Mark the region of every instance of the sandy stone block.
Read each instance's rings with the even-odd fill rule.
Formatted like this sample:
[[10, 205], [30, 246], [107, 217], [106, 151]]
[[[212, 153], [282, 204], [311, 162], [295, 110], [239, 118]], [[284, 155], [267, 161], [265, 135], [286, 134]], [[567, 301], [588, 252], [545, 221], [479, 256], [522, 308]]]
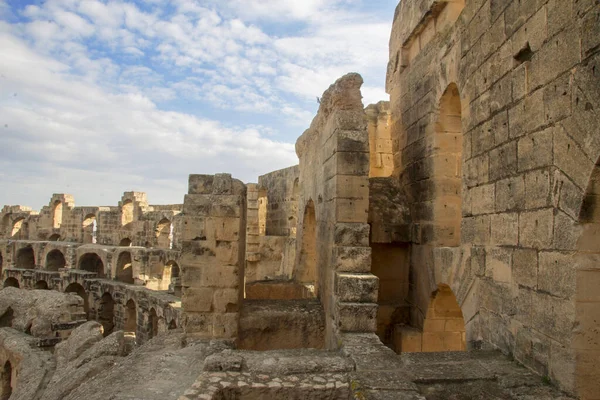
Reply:
[[576, 320], [578, 323], [578, 328], [574, 334], [573, 343], [573, 348], [580, 350], [600, 350], [600, 331], [598, 328], [598, 322], [600, 319], [600, 303], [592, 302], [576, 302]]
[[518, 140], [518, 167], [519, 171], [524, 171], [532, 169], [551, 165], [553, 160], [553, 129], [549, 128], [540, 132], [530, 134]]
[[570, 298], [575, 295], [576, 287], [576, 281], [575, 264], [573, 259], [574, 253], [548, 252], [539, 252], [538, 289], [556, 296], [566, 298]]
[[334, 175], [349, 175], [368, 176], [370, 164], [369, 163], [369, 153], [357, 152], [337, 152], [332, 158], [335, 164]]
[[359, 223], [366, 223], [368, 218], [369, 198], [356, 199], [337, 198], [332, 201], [336, 211], [336, 220], [340, 222], [344, 222], [348, 223], [352, 222]]
[[497, 282], [504, 283], [508, 283], [512, 282], [512, 270], [511, 266], [512, 262], [512, 249], [502, 248], [492, 248], [487, 251], [486, 262], [486, 276], [490, 276]]
[[562, 127], [557, 126], [554, 130], [554, 164], [559, 168], [577, 184], [581, 188], [587, 188], [589, 177], [589, 173], [593, 168], [593, 164], [580, 149], [577, 143], [570, 138]]
[[440, 352], [445, 351], [445, 343], [444, 345], [445, 332], [423, 332], [422, 341], [422, 352]]
[[214, 175], [201, 175], [189, 174], [188, 193], [191, 194], [208, 194], [212, 193], [212, 187], [214, 179]]
[[333, 249], [334, 265], [336, 270], [342, 272], [371, 272], [371, 258], [372, 252], [370, 247], [353, 247], [335, 246]]
[[212, 206], [212, 195], [198, 194], [185, 194], [184, 199], [183, 212], [190, 215], [199, 216], [206, 216], [210, 215]]
[[543, 99], [543, 90], [537, 90], [526, 97], [521, 101], [511, 108], [509, 110], [509, 127], [510, 137], [514, 138], [522, 136], [537, 129], [545, 124], [546, 120], [545, 119]]
[[509, 139], [508, 120], [508, 111], [504, 111], [497, 114], [492, 118], [491, 123], [491, 128], [494, 135], [494, 141], [496, 145], [501, 144], [505, 142]]
[[521, 213], [519, 220], [519, 241], [521, 246], [539, 249], [547, 249], [551, 247], [552, 243], [553, 227], [554, 219], [553, 210], [550, 208], [536, 211], [526, 212]]
[[352, 131], [356, 130], [359, 131], [366, 131], [367, 127], [367, 120], [364, 115], [364, 111], [362, 109], [358, 110], [344, 110], [336, 109], [329, 117], [323, 131], [326, 132], [334, 132], [337, 130], [343, 131], [347, 130]]
[[335, 185], [335, 189], [333, 192], [333, 198], [362, 199], [369, 199], [369, 181], [367, 176], [354, 176], [338, 175], [329, 181]]
[[239, 240], [240, 236], [240, 219], [238, 218], [215, 217], [211, 217], [206, 219], [206, 229], [210, 232], [214, 232], [215, 236], [215, 240], [220, 241], [235, 241]]
[[570, 72], [567, 72], [549, 84], [544, 89], [544, 103], [546, 118], [548, 123], [555, 123], [571, 115], [572, 111], [571, 109], [573, 77]]
[[212, 312], [213, 297], [214, 291], [212, 288], [202, 287], [200, 288], [184, 288], [183, 291], [182, 301], [182, 305], [187, 312]]
[[445, 319], [441, 319], [425, 318], [424, 322], [423, 331], [426, 332], [441, 332], [445, 331], [446, 320]]
[[240, 294], [238, 289], [218, 289], [214, 291], [213, 300], [213, 310], [218, 313], [235, 312], [237, 311], [239, 306]]
[[525, 208], [530, 209], [550, 206], [550, 198], [551, 194], [550, 189], [550, 173], [548, 169], [539, 169], [541, 170], [532, 171], [526, 174], [525, 175]]
[[547, 5], [547, 22], [548, 36], [552, 37], [561, 30], [565, 28], [571, 21], [573, 8], [572, 6], [572, 2], [560, 0], [550, 0]]
[[488, 151], [494, 147], [494, 141], [495, 143], [494, 134], [490, 122], [487, 122], [472, 130], [472, 147], [471, 151], [473, 156], [477, 156], [483, 153]]
[[212, 196], [212, 206], [210, 215], [216, 217], [241, 217], [241, 209], [242, 201], [240, 196], [230, 195], [222, 195], [218, 196]]
[[497, 245], [512, 245], [516, 246], [518, 243], [518, 213], [503, 213], [501, 214], [496, 214], [491, 216], [491, 243]]
[[422, 345], [422, 333], [418, 329], [407, 326], [399, 325], [394, 326], [394, 347], [397, 352], [421, 352], [422, 350], [421, 343]]
[[513, 253], [513, 270], [512, 268], [514, 282], [519, 285], [533, 288], [537, 288], [538, 262], [538, 258], [537, 251], [532, 249], [526, 249], [516, 248]]
[[461, 318], [458, 318], [454, 319], [449, 319], [445, 320], [445, 328], [444, 330], [448, 332], [465, 332], [465, 327], [464, 320]]
[[[533, 326], [540, 332], [557, 341], [561, 341], [565, 338], [571, 336], [573, 331], [573, 325], [575, 321], [575, 303], [570, 299], [561, 299], [545, 294], [539, 293], [533, 293], [532, 300], [532, 310], [531, 317]], [[597, 321], [600, 316], [600, 307], [594, 306], [597, 311], [592, 311], [593, 317]], [[581, 332], [588, 328], [583, 322], [581, 326]], [[574, 346], [577, 347], [577, 336], [574, 339]]]
[[[581, 48], [580, 35], [578, 31], [570, 28], [560, 32], [550, 40], [546, 41], [539, 51], [535, 54], [531, 61], [530, 82], [532, 87], [538, 87], [546, 84], [559, 75], [571, 68], [581, 60]], [[562, 56], [556, 57], [557, 53]]]
[[528, 83], [528, 72], [530, 68], [530, 62], [526, 61], [521, 64], [512, 70], [511, 74], [512, 78], [511, 80], [512, 84], [513, 99], [516, 101], [520, 100], [528, 94], [530, 87]]
[[475, 245], [484, 245], [489, 244], [490, 236], [490, 223], [491, 219], [489, 215], [485, 215], [483, 216], [471, 217], [463, 218], [461, 222], [461, 241], [470, 242]]
[[512, 94], [512, 88], [511, 75], [506, 75], [505, 77], [497, 82], [491, 87], [490, 92], [490, 111], [494, 113], [508, 106], [513, 101]]
[[[599, 233], [597, 224], [581, 224], [563, 212], [559, 210], [555, 214], [554, 231], [554, 238], [553, 247], [558, 250], [564, 250], [599, 251], [599, 246], [597, 236]], [[591, 229], [593, 233], [590, 236], [589, 233], [584, 233], [586, 229]]]
[[546, 31], [547, 24], [546, 17], [546, 9], [542, 7], [524, 24], [520, 28], [511, 38], [513, 55], [517, 54], [528, 45], [532, 52], [537, 52], [542, 46], [547, 36]]
[[497, 180], [514, 174], [517, 170], [517, 145], [516, 141], [511, 141], [494, 149], [489, 152], [489, 158], [490, 162], [489, 171], [489, 176], [490, 180]]
[[238, 251], [239, 247], [238, 242], [219, 241], [216, 244], [215, 250], [214, 250], [217, 261], [224, 264], [232, 265], [236, 265], [240, 256]]
[[213, 337], [216, 338], [236, 338], [238, 333], [238, 329], [239, 313], [225, 313], [223, 314], [214, 314]]
[[365, 303], [341, 303], [337, 302], [337, 312], [339, 320], [339, 329], [343, 332], [376, 332], [377, 326], [377, 304]]
[[496, 211], [504, 211], [519, 210], [523, 208], [525, 204], [525, 183], [522, 176], [518, 176], [513, 178], [504, 179], [500, 181], [496, 182]]
[[471, 189], [472, 207], [472, 211], [474, 215], [481, 214], [485, 214], [494, 212], [495, 206], [494, 207], [495, 193], [495, 185], [493, 184], [486, 185], [475, 187]]
[[239, 284], [239, 269], [235, 266], [225, 265], [221, 265], [203, 269], [200, 279], [200, 287], [226, 288], [237, 288]]
[[184, 329], [186, 333], [190, 333], [200, 337], [212, 337], [213, 333], [213, 315], [210, 313], [198, 313], [186, 312], [184, 316]]
[[335, 286], [336, 294], [341, 302], [368, 303], [377, 303], [379, 280], [375, 275], [369, 274], [357, 274], [343, 273], [337, 272], [335, 280]]
[[340, 246], [348, 246], [369, 247], [369, 232], [370, 228], [368, 224], [364, 223], [345, 223], [339, 222], [335, 224], [334, 233], [334, 244]]
[[485, 153], [480, 156], [471, 158], [471, 159], [464, 162], [464, 183], [469, 187], [470, 187], [489, 182], [489, 154]]

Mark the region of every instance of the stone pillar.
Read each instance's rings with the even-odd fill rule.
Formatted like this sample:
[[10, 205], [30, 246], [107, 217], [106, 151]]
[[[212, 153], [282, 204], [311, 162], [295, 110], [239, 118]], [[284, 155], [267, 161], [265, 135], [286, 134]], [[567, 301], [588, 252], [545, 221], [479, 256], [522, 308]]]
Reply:
[[238, 330], [239, 310], [243, 296], [246, 217], [246, 187], [241, 181], [232, 179], [230, 174], [190, 175], [188, 193], [185, 197], [183, 209], [183, 221], [181, 266], [183, 293], [182, 300], [184, 328], [186, 332], [200, 337], [215, 338], [236, 338]]

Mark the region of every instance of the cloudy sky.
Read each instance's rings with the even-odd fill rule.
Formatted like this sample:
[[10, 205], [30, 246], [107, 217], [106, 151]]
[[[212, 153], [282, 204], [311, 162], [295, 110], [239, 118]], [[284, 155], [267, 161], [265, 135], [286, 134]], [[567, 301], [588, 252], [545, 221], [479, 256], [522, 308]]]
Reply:
[[294, 141], [307, 128], [318, 106], [316, 99], [334, 80], [348, 72], [360, 72], [365, 80], [363, 89], [364, 105], [388, 98], [383, 89], [391, 26], [396, 0], [0, 0], [0, 204], [25, 204], [37, 209], [48, 203], [52, 193], [73, 193], [77, 205], [116, 205], [125, 190], [147, 191], [151, 204], [182, 203], [188, 174], [228, 172], [246, 182], [255, 182], [260, 174], [297, 164]]

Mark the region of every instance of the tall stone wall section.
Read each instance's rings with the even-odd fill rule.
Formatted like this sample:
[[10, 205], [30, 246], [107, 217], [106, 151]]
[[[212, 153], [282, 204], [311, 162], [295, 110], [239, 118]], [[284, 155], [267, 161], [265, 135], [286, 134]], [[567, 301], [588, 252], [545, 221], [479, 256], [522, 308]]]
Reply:
[[182, 304], [184, 311], [184, 328], [186, 332], [199, 337], [216, 338], [236, 338], [238, 333], [239, 312], [243, 298], [246, 224], [246, 187], [241, 181], [232, 179], [230, 174], [219, 174], [215, 175], [189, 175], [189, 190], [184, 200], [183, 217], [182, 248], [180, 262], [183, 289]]
[[[317, 291], [326, 315], [326, 345], [330, 348], [339, 347], [340, 332], [372, 332], [376, 331], [377, 295], [378, 280], [371, 272], [371, 250], [369, 246], [369, 226], [367, 222], [369, 203], [369, 146], [366, 117], [361, 100], [360, 88], [363, 79], [357, 74], [350, 74], [341, 78], [322, 95], [319, 111], [308, 130], [296, 142], [296, 151], [300, 160], [300, 172], [299, 223], [297, 233], [297, 260], [302, 255], [305, 242], [312, 240], [316, 247]], [[310, 209], [314, 209], [315, 238], [308, 238], [307, 216]]]
[[458, 299], [467, 327], [467, 338], [473, 346], [482, 340], [513, 355], [517, 360], [585, 399], [595, 398], [600, 391], [599, 342], [592, 320], [598, 321], [598, 309], [589, 295], [591, 282], [597, 282], [598, 236], [590, 241], [597, 244], [582, 248], [582, 233], [590, 230], [579, 215], [600, 150], [599, 112], [600, 108], [600, 4], [590, 0], [469, 0], [462, 10], [460, 2], [447, 3], [430, 0], [403, 0], [397, 8], [390, 45], [387, 90], [391, 97], [395, 174], [408, 195], [413, 223], [411, 261], [411, 273], [414, 284], [412, 322], [421, 325], [432, 294], [439, 284], [448, 284]]

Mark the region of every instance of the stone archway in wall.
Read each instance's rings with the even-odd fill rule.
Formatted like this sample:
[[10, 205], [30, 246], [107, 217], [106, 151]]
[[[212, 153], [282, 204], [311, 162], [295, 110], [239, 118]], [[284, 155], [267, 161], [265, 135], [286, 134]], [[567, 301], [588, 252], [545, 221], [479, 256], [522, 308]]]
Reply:
[[148, 338], [152, 338], [158, 335], [159, 327], [159, 318], [155, 309], [151, 308], [149, 315], [148, 324]]
[[27, 224], [24, 217], [23, 217], [16, 219], [13, 223], [13, 224], [10, 236], [14, 239], [18, 239], [17, 240], [26, 238], [26, 230]]
[[49, 289], [48, 284], [46, 281], [42, 280], [38, 281], [37, 281], [34, 286], [34, 289], [41, 290], [47, 290]]
[[115, 322], [114, 307], [115, 303], [113, 298], [111, 294], [106, 291], [102, 296], [98, 302], [97, 311], [97, 320], [103, 327], [103, 334], [105, 337], [109, 335], [113, 332], [115, 326]]
[[16, 268], [27, 269], [35, 269], [35, 254], [33, 249], [30, 245], [26, 247], [22, 248], [17, 251], [16, 260], [15, 264]]
[[578, 395], [584, 400], [596, 398], [600, 390], [600, 336], [598, 332], [598, 327], [600, 323], [600, 158], [593, 169], [584, 198], [579, 217], [579, 221], [582, 232], [577, 244], [577, 253], [575, 257], [575, 283], [576, 287], [575, 300], [575, 326], [572, 344], [575, 361], [575, 388]]
[[100, 257], [95, 253], [86, 253], [80, 257], [78, 265], [78, 269], [90, 272], [96, 273], [98, 278], [105, 278], [104, 265]]
[[89, 214], [84, 217], [82, 224], [83, 234], [83, 243], [96, 243], [97, 220], [95, 214]]
[[132, 201], [131, 200], [127, 200], [123, 203], [121, 211], [121, 222], [122, 226], [125, 226], [133, 222], [134, 216], [134, 205]]
[[317, 264], [317, 226], [315, 206], [313, 201], [309, 200], [305, 208], [302, 226], [301, 239], [300, 247], [297, 258], [297, 268], [295, 272], [295, 280], [300, 283], [310, 288], [314, 295], [318, 296], [319, 291], [318, 284], [319, 274]]
[[20, 286], [19, 282], [16, 278], [12, 277], [10, 277], [6, 279], [3, 284], [3, 287], [12, 287], [19, 288]]
[[171, 248], [171, 221], [166, 218], [163, 218], [158, 222], [155, 233], [157, 246], [158, 248], [169, 249]]
[[59, 235], [61, 234], [55, 234], [51, 235], [48, 239], [48, 241], [52, 241], [57, 242], [55, 241], [60, 241], [61, 236]]
[[46, 261], [45, 266], [46, 270], [51, 271], [58, 271], [66, 266], [66, 261], [63, 253], [59, 250], [56, 249], [49, 252], [46, 257]]
[[56, 200], [53, 206], [53, 227], [54, 229], [58, 229], [61, 227], [63, 218], [63, 204], [60, 200]]
[[135, 336], [137, 331], [137, 305], [133, 299], [129, 299], [125, 306], [124, 313], [125, 311], [124, 320], [124, 325], [123, 330], [127, 333], [131, 335]]
[[83, 299], [84, 303], [84, 310], [86, 314], [87, 315], [89, 311], [89, 300], [88, 295], [84, 288], [81, 284], [77, 283], [71, 283], [66, 287], [65, 292], [66, 293], [74, 293], [76, 294]]
[[124, 238], [120, 240], [119, 245], [121, 247], [131, 247], [132, 245], [132, 240], [129, 238]]
[[0, 252], [0, 277], [2, 273], [4, 268], [4, 262], [2, 252]]
[[121, 282], [129, 284], [134, 284], [132, 257], [130, 251], [126, 251], [120, 253], [118, 258], [116, 272], [116, 279]]

